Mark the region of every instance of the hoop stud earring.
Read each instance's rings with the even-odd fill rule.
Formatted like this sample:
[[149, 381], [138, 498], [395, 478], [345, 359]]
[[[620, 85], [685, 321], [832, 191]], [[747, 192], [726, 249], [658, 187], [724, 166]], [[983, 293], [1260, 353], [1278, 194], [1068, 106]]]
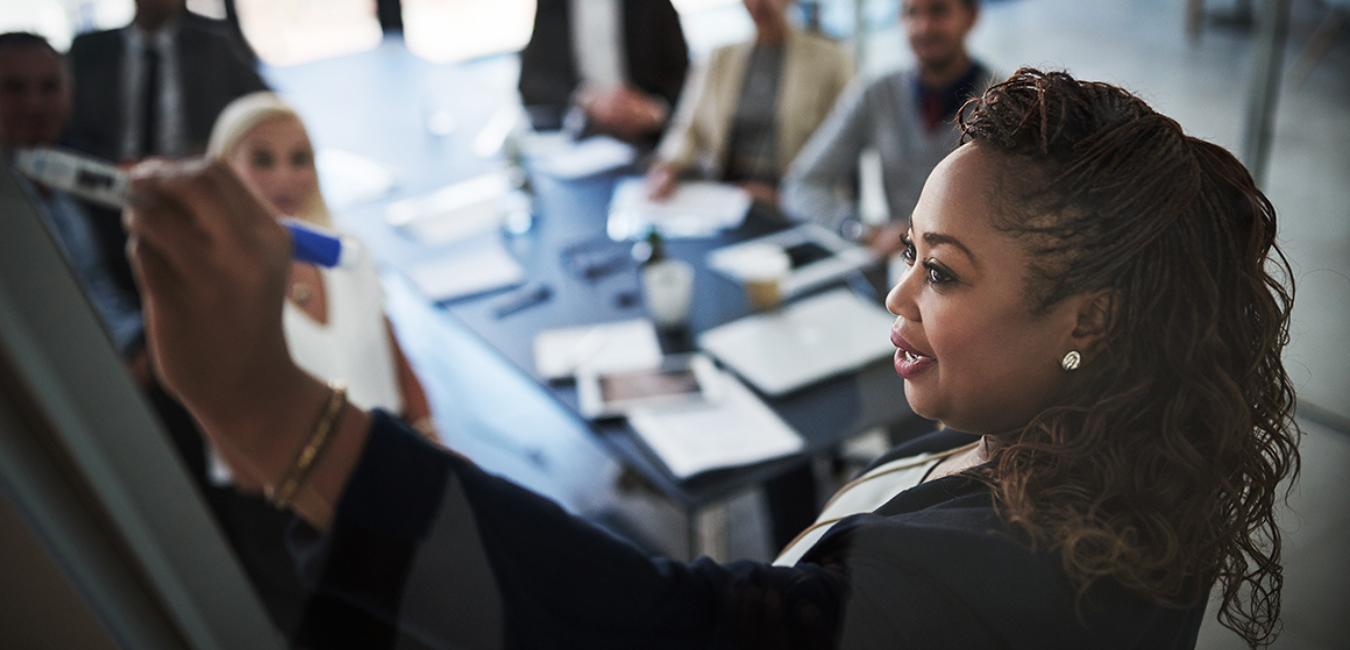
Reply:
[[1071, 371], [1075, 370], [1080, 366], [1081, 360], [1081, 354], [1075, 350], [1067, 353], [1061, 361], [1062, 368], [1066, 371]]

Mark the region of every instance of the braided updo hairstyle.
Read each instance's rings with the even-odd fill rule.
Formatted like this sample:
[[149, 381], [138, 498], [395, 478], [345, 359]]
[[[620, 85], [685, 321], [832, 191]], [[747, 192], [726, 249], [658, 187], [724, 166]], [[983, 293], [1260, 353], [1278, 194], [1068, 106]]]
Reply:
[[1028, 311], [1038, 313], [1070, 295], [1106, 290], [1113, 318], [1099, 350], [1079, 371], [1072, 393], [1022, 428], [991, 440], [991, 462], [975, 473], [991, 486], [1003, 519], [1060, 551], [1066, 573], [1084, 596], [1095, 580], [1107, 578], [1167, 606], [1196, 606], [1216, 585], [1223, 600], [1219, 619], [1254, 647], [1269, 643], [1277, 633], [1282, 580], [1279, 533], [1274, 516], [1279, 481], [1298, 472], [1297, 429], [1291, 417], [1295, 394], [1281, 361], [1293, 296], [1289, 264], [1275, 243], [1275, 212], [1243, 166], [1219, 146], [1185, 135], [1179, 125], [1117, 86], [1076, 80], [1065, 73], [1023, 69], [967, 106], [959, 119], [966, 141], [997, 153], [994, 226], [1013, 237], [1032, 257], [1026, 291]]

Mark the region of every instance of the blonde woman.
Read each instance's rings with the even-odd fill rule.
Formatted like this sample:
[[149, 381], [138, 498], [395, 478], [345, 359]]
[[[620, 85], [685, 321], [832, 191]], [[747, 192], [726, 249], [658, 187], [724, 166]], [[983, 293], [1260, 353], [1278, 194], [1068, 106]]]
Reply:
[[[427, 436], [435, 439], [434, 426], [424, 389], [408, 363], [383, 312], [384, 296], [376, 269], [366, 255], [354, 269], [325, 269], [293, 261], [288, 275], [283, 325], [287, 345], [301, 367], [320, 378], [345, 382], [352, 402], [398, 414]], [[331, 228], [332, 220], [319, 188], [311, 143], [300, 117], [275, 94], [254, 92], [233, 102], [224, 109], [215, 124], [208, 147], [208, 155], [226, 162], [279, 216], [290, 216]]]

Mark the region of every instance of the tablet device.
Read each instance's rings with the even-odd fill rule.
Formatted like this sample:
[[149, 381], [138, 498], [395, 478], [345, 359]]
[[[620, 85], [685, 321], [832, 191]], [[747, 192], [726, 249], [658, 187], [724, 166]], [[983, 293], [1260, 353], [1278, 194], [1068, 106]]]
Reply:
[[707, 255], [708, 267], [738, 281], [745, 281], [742, 262], [743, 256], [750, 249], [769, 244], [782, 248], [789, 258], [791, 270], [781, 283], [779, 290], [784, 298], [803, 294], [811, 290], [842, 278], [854, 271], [876, 263], [877, 259], [869, 249], [850, 242], [816, 224], [805, 224], [714, 250]]
[[577, 378], [578, 397], [582, 414], [591, 419], [623, 416], [632, 408], [668, 407], [677, 408], [702, 406], [715, 401], [717, 384], [715, 370], [709, 358], [700, 354], [667, 356], [658, 366], [646, 368], [604, 371], [597, 371], [584, 368], [578, 371]]

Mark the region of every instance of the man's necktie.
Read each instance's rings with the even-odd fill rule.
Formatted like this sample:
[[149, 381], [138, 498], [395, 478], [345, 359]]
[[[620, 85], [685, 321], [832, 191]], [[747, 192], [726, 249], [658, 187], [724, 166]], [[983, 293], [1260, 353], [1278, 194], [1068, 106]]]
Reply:
[[141, 157], [147, 157], [156, 153], [158, 148], [156, 135], [160, 126], [160, 117], [159, 112], [161, 64], [158, 49], [153, 45], [149, 45], [144, 49], [145, 65], [145, 79], [142, 112], [143, 121], [141, 127], [140, 151]]

